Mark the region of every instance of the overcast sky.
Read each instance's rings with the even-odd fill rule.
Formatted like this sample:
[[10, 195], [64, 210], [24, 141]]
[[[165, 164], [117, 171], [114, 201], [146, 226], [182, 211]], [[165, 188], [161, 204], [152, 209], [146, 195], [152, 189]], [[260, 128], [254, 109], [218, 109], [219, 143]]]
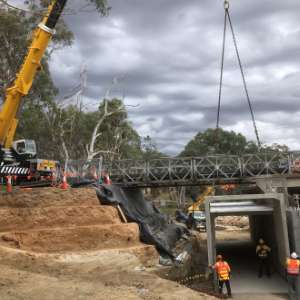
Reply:
[[[91, 109], [97, 109], [99, 100], [103, 97], [113, 77], [126, 75], [124, 79], [116, 86], [112, 95], [121, 97], [124, 93], [126, 105], [140, 105], [129, 109], [130, 121], [141, 136], [150, 135], [158, 145], [160, 150], [169, 154], [177, 154], [196, 133], [215, 126], [216, 119], [224, 11], [222, 0], [109, 0], [112, 10], [108, 18], [100, 18], [96, 12], [76, 14], [64, 17], [76, 37], [73, 46], [54, 53], [51, 62], [51, 70], [56, 84], [63, 94], [79, 83], [80, 70], [84, 64], [87, 70], [87, 85], [83, 96]], [[292, 149], [300, 149], [299, 129], [300, 113], [300, 0], [231, 0], [230, 11], [238, 42], [261, 139], [265, 143], [284, 143]], [[228, 34], [221, 117], [221, 127], [239, 132], [254, 140], [254, 133], [231, 38]], [[77, 1], [69, 1], [73, 6]]]

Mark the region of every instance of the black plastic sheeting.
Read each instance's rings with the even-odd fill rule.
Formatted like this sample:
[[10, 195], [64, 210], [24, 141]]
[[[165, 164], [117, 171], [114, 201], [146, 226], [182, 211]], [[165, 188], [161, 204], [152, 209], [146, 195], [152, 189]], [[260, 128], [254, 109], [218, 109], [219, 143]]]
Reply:
[[120, 205], [129, 222], [135, 222], [139, 224], [141, 241], [147, 244], [155, 245], [160, 255], [169, 257], [173, 259], [175, 258], [173, 251], [177, 241], [181, 238], [183, 234], [187, 233], [187, 230], [182, 226], [172, 223], [169, 224], [166, 216], [159, 211], [150, 201], [146, 201], [141, 190], [139, 189], [127, 188], [127, 189], [112, 185], [101, 185], [96, 191], [100, 203], [106, 205]]
[[79, 188], [89, 186], [97, 186], [97, 184], [96, 180], [85, 179], [81, 179], [79, 180], [75, 180], [71, 181], [71, 180], [69, 181], [68, 179], [68, 182], [71, 186], [73, 188]]

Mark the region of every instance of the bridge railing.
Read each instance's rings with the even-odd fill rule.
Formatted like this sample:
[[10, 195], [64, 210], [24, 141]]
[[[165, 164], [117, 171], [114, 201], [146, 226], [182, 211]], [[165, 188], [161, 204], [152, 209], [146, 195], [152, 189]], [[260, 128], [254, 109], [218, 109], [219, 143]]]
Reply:
[[201, 157], [175, 158], [163, 158], [146, 161], [142, 160], [126, 160], [114, 161], [107, 167], [114, 182], [132, 185], [141, 185], [150, 183], [154, 185], [171, 184], [182, 184], [195, 183], [203, 181], [211, 181], [217, 179], [231, 180], [246, 177], [254, 177], [268, 175], [285, 175], [300, 171], [300, 152], [290, 152], [286, 153], [278, 152], [269, 152], [265, 153], [261, 153], [249, 154], [240, 156], [234, 155], [210, 155]]
[[290, 171], [291, 162], [290, 153], [272, 152], [268, 153], [260, 153], [245, 155], [241, 156], [242, 168], [242, 177], [253, 177], [265, 175], [281, 175], [288, 174]]

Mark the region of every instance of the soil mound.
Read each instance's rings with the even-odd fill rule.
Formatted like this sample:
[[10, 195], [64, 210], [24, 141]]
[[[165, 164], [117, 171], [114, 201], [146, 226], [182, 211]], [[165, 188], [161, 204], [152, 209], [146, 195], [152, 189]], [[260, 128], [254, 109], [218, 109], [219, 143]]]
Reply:
[[121, 224], [117, 210], [115, 208], [108, 206], [58, 206], [56, 207], [11, 208], [0, 208], [0, 231], [2, 232], [16, 230], [44, 229], [52, 227], [88, 226], [90, 225], [109, 224]]
[[139, 239], [139, 230], [137, 224], [132, 223], [130, 224], [119, 224], [81, 227], [77, 226], [72, 228], [55, 228], [40, 230], [35, 230], [16, 232], [5, 233], [1, 235], [1, 244], [4, 244], [24, 250], [43, 253], [46, 252], [51, 253], [55, 252], [78, 251], [89, 251], [108, 249], [123, 248], [140, 244]]
[[142, 244], [139, 239], [140, 234], [138, 225], [135, 223], [122, 223], [117, 209], [111, 206], [101, 205], [98, 200], [94, 189], [90, 188], [61, 190], [56, 188], [42, 188], [30, 190], [16, 190], [11, 194], [0, 194], [0, 245], [7, 247], [38, 253], [73, 253], [87, 251], [100, 251], [112, 249], [127, 250], [139, 257], [144, 257], [144, 251], [150, 256], [157, 257], [154, 247]]
[[93, 189], [73, 189], [63, 190], [56, 188], [41, 188], [39, 189], [23, 189], [21, 190], [15, 189], [12, 194], [0, 193], [0, 207], [22, 208], [29, 207], [37, 207], [60, 206], [71, 206], [86, 205], [84, 206], [93, 205], [99, 205], [99, 202]]

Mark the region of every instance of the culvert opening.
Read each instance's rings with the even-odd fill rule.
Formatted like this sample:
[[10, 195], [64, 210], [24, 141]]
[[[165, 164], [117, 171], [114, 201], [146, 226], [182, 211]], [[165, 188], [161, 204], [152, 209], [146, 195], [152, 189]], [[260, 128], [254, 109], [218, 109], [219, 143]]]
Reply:
[[[285, 294], [287, 291], [287, 286], [285, 281], [280, 273], [278, 247], [273, 215], [268, 215], [234, 216], [222, 216], [215, 219], [216, 228], [215, 253], [223, 256], [226, 261], [230, 264], [232, 272], [231, 281], [231, 286], [234, 294]], [[266, 246], [272, 250], [268, 254], [268, 259], [262, 263], [257, 253], [256, 250], [260, 237], [264, 240]], [[260, 274], [260, 269], [262, 264], [262, 274]]]
[[[286, 217], [286, 207], [284, 195], [279, 193], [267, 193], [265, 194], [245, 194], [235, 195], [213, 196], [207, 198], [205, 207], [207, 224], [207, 235], [208, 259], [210, 264], [214, 264], [216, 259], [217, 252], [220, 253], [224, 252], [225, 259], [232, 265], [232, 278], [231, 280], [233, 292], [239, 294], [264, 294], [268, 295], [287, 292], [287, 287], [284, 279], [286, 258], [289, 254], [289, 246]], [[217, 224], [217, 220], [220, 216], [224, 217], [243, 216], [249, 216], [249, 222], [251, 240], [247, 240], [244, 235], [236, 239], [231, 232], [227, 238], [221, 241], [216, 234]], [[273, 273], [271, 278], [266, 277], [258, 278], [258, 263], [255, 251], [256, 242], [262, 237], [272, 249], [271, 256], [271, 267]]]

